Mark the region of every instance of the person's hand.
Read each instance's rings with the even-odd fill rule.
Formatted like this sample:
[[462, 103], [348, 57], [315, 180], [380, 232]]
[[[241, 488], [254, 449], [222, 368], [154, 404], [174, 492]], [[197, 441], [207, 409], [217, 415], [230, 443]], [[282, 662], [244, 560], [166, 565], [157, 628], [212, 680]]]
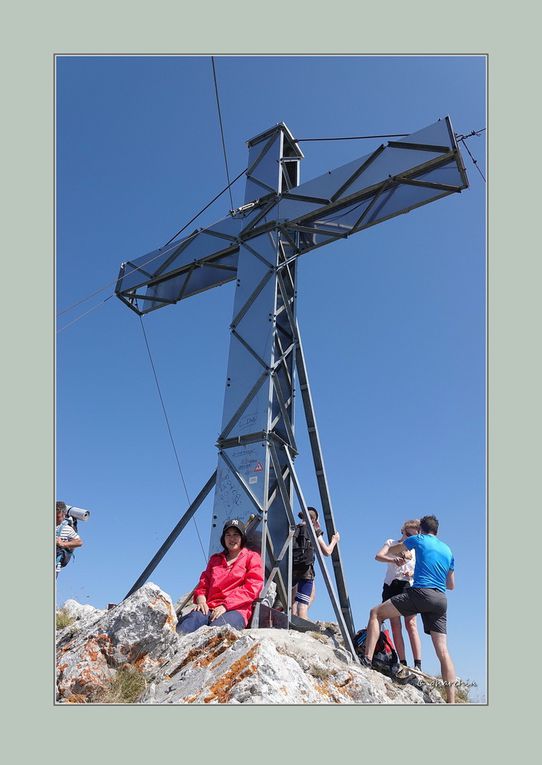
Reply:
[[62, 538], [58, 537], [56, 539], [56, 546], [62, 548], [66, 547], [66, 541], [68, 540], [63, 540]]
[[404, 558], [400, 556], [397, 556], [393, 558], [393, 562], [396, 566], [400, 567], [404, 565], [406, 563], [405, 562]]
[[337, 544], [340, 540], [340, 536], [339, 532], [337, 532], [333, 534], [331, 541], [336, 543], [334, 544]]
[[211, 613], [210, 621], [214, 621], [215, 620], [226, 612], [226, 608], [224, 606], [220, 605], [213, 609]]
[[408, 550], [406, 550], [406, 551], [402, 553], [402, 557], [406, 560], [411, 560], [412, 558], [412, 551]]
[[194, 610], [202, 612], [206, 616], [209, 612], [209, 608], [206, 601], [206, 596], [201, 595], [196, 598], [196, 606]]

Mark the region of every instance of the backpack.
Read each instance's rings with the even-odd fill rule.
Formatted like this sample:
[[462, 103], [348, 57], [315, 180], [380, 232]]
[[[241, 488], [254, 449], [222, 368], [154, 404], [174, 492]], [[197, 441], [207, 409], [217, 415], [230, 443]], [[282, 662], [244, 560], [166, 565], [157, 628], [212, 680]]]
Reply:
[[[69, 550], [65, 548], [56, 548], [56, 564], [60, 563], [61, 568], [65, 567], [70, 561], [73, 556], [73, 550]], [[65, 518], [60, 525], [58, 532], [56, 536], [59, 537], [61, 536], [64, 525], [66, 524], [72, 526]]]
[[314, 552], [307, 528], [305, 524], [299, 524], [296, 528], [293, 543], [293, 567], [299, 567], [313, 565], [315, 557]]
[[358, 656], [363, 657], [365, 654], [365, 645], [367, 634], [367, 629], [361, 629], [354, 635], [353, 642], [354, 648]]
[[[392, 677], [397, 674], [401, 667], [392, 641], [387, 630], [381, 630], [373, 654], [373, 669], [377, 670]], [[353, 642], [356, 653], [361, 657], [365, 655], [365, 646], [367, 634], [367, 629], [362, 629], [357, 632], [354, 637]]]

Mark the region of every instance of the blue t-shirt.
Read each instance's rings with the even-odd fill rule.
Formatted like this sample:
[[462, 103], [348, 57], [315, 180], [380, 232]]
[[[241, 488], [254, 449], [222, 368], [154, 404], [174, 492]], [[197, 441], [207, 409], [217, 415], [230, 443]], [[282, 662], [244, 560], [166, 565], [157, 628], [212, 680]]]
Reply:
[[403, 545], [410, 550], [415, 550], [416, 557], [413, 586], [415, 588], [436, 588], [444, 592], [446, 591], [446, 581], [448, 572], [454, 570], [454, 559], [451, 549], [434, 535], [430, 534], [421, 534], [405, 538]]

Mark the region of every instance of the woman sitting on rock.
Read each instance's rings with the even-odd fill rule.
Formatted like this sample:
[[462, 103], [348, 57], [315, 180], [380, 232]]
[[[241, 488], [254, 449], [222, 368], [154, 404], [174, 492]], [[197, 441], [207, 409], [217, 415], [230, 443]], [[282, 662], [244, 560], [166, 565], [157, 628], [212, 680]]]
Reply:
[[178, 624], [177, 631], [181, 633], [190, 633], [204, 626], [221, 626], [227, 623], [238, 629], [245, 629], [251, 616], [252, 606], [262, 589], [264, 581], [262, 559], [258, 553], [247, 548], [245, 526], [238, 518], [225, 522], [220, 540], [225, 551], [211, 556], [206, 568], [202, 573], [193, 595], [195, 609], [185, 616]]

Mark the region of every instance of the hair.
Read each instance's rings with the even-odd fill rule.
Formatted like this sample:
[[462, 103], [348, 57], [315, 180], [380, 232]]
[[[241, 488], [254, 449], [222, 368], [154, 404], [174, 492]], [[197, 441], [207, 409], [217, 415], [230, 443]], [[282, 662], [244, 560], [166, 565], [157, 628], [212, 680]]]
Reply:
[[404, 522], [401, 529], [401, 533], [405, 533], [407, 528], [415, 528], [419, 534], [420, 529], [420, 520], [418, 519], [412, 519]]
[[422, 533], [428, 534], [429, 533], [436, 535], [438, 533], [439, 523], [438, 519], [433, 515], [428, 515], [421, 518], [420, 522], [420, 526]]
[[318, 514], [317, 509], [311, 506], [307, 506], [307, 512], [310, 514], [312, 511], [316, 516], [316, 520], [318, 520]]
[[65, 502], [61, 501], [57, 501], [56, 504], [56, 512], [66, 513], [67, 511], [67, 506]]

